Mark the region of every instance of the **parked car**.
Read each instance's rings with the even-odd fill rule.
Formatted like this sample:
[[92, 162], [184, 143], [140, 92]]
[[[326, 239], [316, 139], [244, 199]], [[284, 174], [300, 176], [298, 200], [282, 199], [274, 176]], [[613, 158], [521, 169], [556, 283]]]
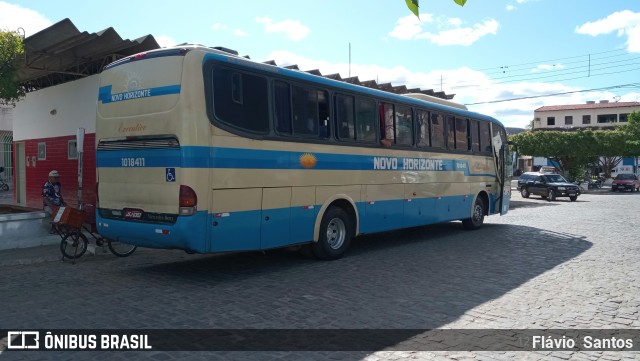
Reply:
[[576, 184], [568, 182], [565, 178], [558, 174], [544, 174], [537, 172], [526, 172], [521, 175], [518, 180], [518, 188], [523, 198], [529, 198], [530, 195], [538, 195], [549, 201], [554, 201], [558, 197], [568, 197], [572, 201], [576, 201], [578, 197], [581, 193], [580, 189]]
[[640, 189], [640, 179], [634, 174], [618, 174], [615, 178], [612, 183], [612, 191], [624, 191], [622, 190], [639, 191]]

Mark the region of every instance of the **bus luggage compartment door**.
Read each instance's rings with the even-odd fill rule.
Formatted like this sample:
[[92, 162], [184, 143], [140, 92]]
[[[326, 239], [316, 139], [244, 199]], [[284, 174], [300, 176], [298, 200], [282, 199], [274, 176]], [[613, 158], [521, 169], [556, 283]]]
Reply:
[[261, 213], [262, 188], [250, 188], [246, 189], [214, 189], [212, 193], [210, 245], [212, 252], [255, 250], [259, 249], [260, 243]]
[[284, 187], [282, 188], [263, 188], [262, 197], [261, 237], [260, 244], [260, 249], [266, 249], [284, 246], [290, 243], [290, 239], [291, 201], [292, 191], [290, 187]]

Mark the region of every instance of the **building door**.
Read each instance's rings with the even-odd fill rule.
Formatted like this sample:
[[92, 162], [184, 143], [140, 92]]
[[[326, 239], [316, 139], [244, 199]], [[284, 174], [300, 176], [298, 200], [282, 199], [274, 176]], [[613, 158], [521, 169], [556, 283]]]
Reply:
[[16, 188], [15, 192], [16, 198], [16, 203], [20, 205], [26, 205], [26, 179], [25, 156], [25, 150], [23, 142], [15, 142], [15, 164]]

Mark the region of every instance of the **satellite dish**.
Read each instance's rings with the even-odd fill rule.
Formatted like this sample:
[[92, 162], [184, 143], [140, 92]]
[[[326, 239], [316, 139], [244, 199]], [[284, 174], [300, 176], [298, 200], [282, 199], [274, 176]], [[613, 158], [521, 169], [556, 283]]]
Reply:
[[621, 96], [614, 96], [613, 98], [615, 102], [619, 102], [619, 101], [621, 98]]

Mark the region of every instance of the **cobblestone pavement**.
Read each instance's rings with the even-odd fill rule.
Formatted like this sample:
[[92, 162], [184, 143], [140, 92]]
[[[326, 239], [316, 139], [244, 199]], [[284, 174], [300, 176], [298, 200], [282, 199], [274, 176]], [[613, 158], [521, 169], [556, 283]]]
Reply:
[[[563, 199], [550, 203], [537, 198], [524, 199], [516, 192], [508, 217], [490, 216], [481, 231], [463, 231], [459, 222], [362, 237], [355, 242], [345, 259], [329, 262], [314, 261], [288, 252], [249, 253], [224, 255], [188, 255], [183, 252], [141, 249], [129, 258], [121, 259], [108, 255], [82, 257], [76, 265], [46, 259], [29, 265], [16, 264], [0, 266], [0, 328], [18, 329], [45, 328], [377, 328], [425, 329], [430, 328], [488, 328], [511, 329], [584, 328], [640, 328], [640, 287], [638, 219], [640, 193], [582, 195], [576, 203]], [[624, 352], [342, 352], [270, 353], [244, 352], [151, 352], [80, 352], [3, 352], [0, 359], [42, 360], [125, 359], [165, 360], [180, 359], [212, 360], [225, 359], [247, 360], [342, 359], [354, 360], [449, 359], [463, 360], [522, 359], [607, 360], [640, 359], [640, 353]]]

